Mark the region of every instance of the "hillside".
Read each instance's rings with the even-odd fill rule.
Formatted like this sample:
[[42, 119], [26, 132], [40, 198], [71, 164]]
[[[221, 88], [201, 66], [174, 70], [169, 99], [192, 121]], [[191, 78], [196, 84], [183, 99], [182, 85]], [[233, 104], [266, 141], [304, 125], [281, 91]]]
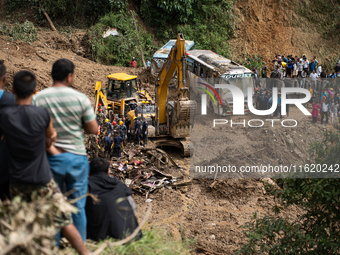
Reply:
[[230, 45], [230, 53], [233, 59], [237, 60], [242, 63], [246, 56], [254, 54], [262, 56], [263, 61], [265, 61], [269, 68], [273, 68], [271, 62], [278, 53], [283, 54], [286, 56], [290, 54], [301, 56], [305, 53], [310, 59], [315, 55], [320, 63], [331, 64], [333, 57], [339, 58], [340, 54], [340, 43], [336, 26], [332, 23], [338, 20], [332, 16], [334, 9], [339, 7], [339, 3], [335, 2], [336, 6], [326, 0], [322, 4], [318, 1], [308, 0], [299, 1], [291, 0], [286, 1], [270, 0], [263, 0], [259, 1], [253, 0], [236, 0], [234, 7], [235, 13], [238, 18], [238, 28], [235, 33], [234, 38], [229, 41]]

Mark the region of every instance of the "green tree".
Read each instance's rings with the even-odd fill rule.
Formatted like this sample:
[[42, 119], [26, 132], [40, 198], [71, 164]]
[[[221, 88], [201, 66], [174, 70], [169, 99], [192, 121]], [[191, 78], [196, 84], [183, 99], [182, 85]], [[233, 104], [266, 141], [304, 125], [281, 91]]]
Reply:
[[[92, 58], [96, 61], [103, 64], [111, 65], [130, 66], [127, 64], [131, 61], [132, 57], [136, 57], [138, 66], [142, 66], [137, 36], [137, 33], [134, 26], [133, 21], [131, 16], [125, 13], [113, 14], [115, 13], [110, 13], [101, 18], [98, 23], [90, 28], [88, 33], [89, 37], [88, 42], [91, 48]], [[145, 57], [150, 58], [156, 49], [152, 36], [139, 27], [140, 36], [139, 35]], [[116, 27], [119, 34], [118, 36], [110, 36], [106, 38], [103, 38], [103, 34], [107, 28], [111, 28]]]
[[[254, 214], [254, 220], [246, 224], [244, 233], [249, 241], [237, 251], [236, 254], [257, 254], [261, 253], [272, 254], [339, 254], [340, 250], [340, 217], [339, 208], [340, 190], [339, 167], [340, 161], [339, 157], [340, 149], [340, 133], [329, 133], [325, 133], [323, 141], [313, 143], [310, 151], [311, 155], [314, 159], [315, 164], [319, 164], [327, 173], [317, 170], [315, 174], [311, 175], [312, 166], [308, 165], [308, 173], [294, 177], [306, 177], [304, 178], [289, 178], [277, 180], [278, 188], [268, 184], [266, 188], [272, 195], [281, 202], [285, 206], [273, 206], [276, 216], [267, 216], [263, 218], [258, 218]], [[303, 214], [295, 220], [282, 218], [276, 214], [288, 209], [291, 205], [297, 205], [305, 210]]]

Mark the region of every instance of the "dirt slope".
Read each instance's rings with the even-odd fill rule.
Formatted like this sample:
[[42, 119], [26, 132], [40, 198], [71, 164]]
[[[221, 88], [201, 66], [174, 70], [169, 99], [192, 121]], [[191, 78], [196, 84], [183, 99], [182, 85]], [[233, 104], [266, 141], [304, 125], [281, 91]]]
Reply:
[[[326, 40], [323, 35], [318, 32], [316, 25], [307, 22], [307, 20], [299, 15], [297, 10], [303, 4], [302, 1], [288, 0], [289, 1], [266, 0], [237, 0], [235, 3], [235, 13], [239, 20], [238, 30], [236, 32], [236, 37], [230, 41], [231, 54], [233, 59], [243, 63], [247, 54], [261, 55], [268, 66], [268, 68], [272, 68], [271, 60], [273, 60], [275, 55], [279, 53], [286, 55], [291, 54], [300, 56], [305, 53], [310, 59], [315, 55], [320, 62], [330, 61], [332, 56], [338, 56], [340, 43], [336, 40]], [[315, 15], [313, 12], [309, 15]], [[312, 2], [308, 0], [306, 2]]]
[[70, 40], [56, 32], [47, 32], [41, 31], [39, 34], [39, 40], [31, 45], [21, 42], [16, 42], [6, 41], [4, 37], [0, 37], [0, 59], [4, 61], [8, 71], [7, 89], [10, 89], [12, 80], [15, 73], [20, 70], [28, 70], [33, 72], [37, 76], [38, 86], [38, 90], [48, 87], [52, 85], [51, 70], [53, 64], [57, 59], [64, 58], [72, 60], [76, 67], [75, 72], [76, 76], [74, 81], [73, 88], [81, 91], [92, 99], [94, 92], [94, 88], [96, 81], [101, 81], [106, 82], [106, 76], [111, 73], [122, 72], [135, 75], [141, 71], [141, 69], [137, 69], [122, 67], [104, 66], [76, 54], [82, 54], [80, 43], [82, 35], [75, 34]]

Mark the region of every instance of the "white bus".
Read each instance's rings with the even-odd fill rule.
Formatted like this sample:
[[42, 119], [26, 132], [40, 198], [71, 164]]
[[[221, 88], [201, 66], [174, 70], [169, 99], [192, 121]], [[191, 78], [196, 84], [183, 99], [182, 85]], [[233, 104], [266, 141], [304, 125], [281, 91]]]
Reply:
[[212, 92], [215, 84], [230, 84], [239, 87], [243, 92], [245, 100], [245, 112], [249, 112], [247, 105], [248, 105], [247, 88], [250, 87], [254, 88], [254, 73], [249, 69], [209, 50], [192, 50], [187, 52], [187, 64], [186, 68], [187, 72], [187, 80], [191, 93], [198, 95], [205, 93], [212, 95], [207, 97], [207, 104], [210, 110], [217, 114], [225, 116], [232, 114], [233, 98], [231, 92], [227, 89], [215, 89], [221, 100], [221, 102], [216, 94]]

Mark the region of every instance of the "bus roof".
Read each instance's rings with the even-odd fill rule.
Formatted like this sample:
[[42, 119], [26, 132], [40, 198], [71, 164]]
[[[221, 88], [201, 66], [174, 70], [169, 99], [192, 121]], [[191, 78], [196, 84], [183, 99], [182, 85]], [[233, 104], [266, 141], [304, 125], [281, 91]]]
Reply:
[[[176, 44], [176, 40], [169, 40], [166, 44], [154, 53], [153, 58], [158, 58], [167, 59], [172, 47]], [[188, 51], [194, 46], [194, 41], [187, 41], [186, 39], [185, 44], [185, 50]]]
[[131, 75], [129, 75], [125, 73], [113, 73], [115, 74], [111, 74], [107, 76], [107, 78], [115, 80], [125, 81], [135, 79], [137, 78], [137, 76]]
[[209, 65], [214, 67], [216, 71], [218, 71], [221, 75], [225, 73], [232, 73], [236, 74], [251, 73], [251, 70], [241, 65], [213, 52], [209, 50], [192, 50], [187, 52], [188, 57], [189, 56], [193, 56], [208, 64]]

